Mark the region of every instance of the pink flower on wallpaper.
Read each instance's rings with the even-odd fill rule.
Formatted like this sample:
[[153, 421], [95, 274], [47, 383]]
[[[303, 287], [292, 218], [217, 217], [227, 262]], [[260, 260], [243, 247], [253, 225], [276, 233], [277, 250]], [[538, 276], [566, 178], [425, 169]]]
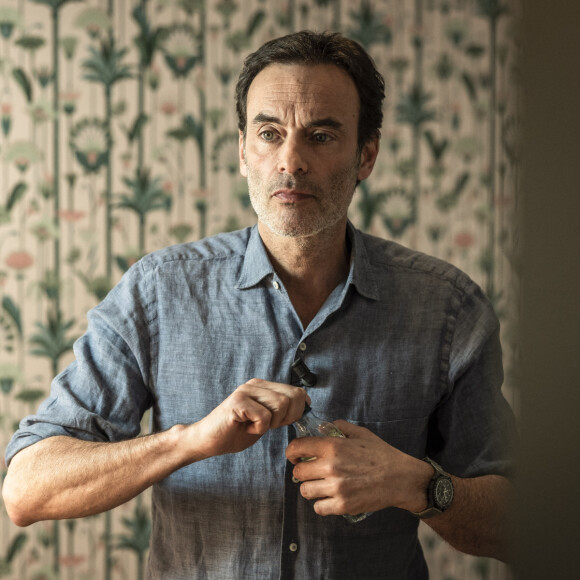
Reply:
[[40, 161], [44, 158], [41, 149], [34, 143], [29, 141], [15, 141], [7, 145], [4, 154], [4, 160], [8, 162], [13, 162], [19, 170], [23, 173], [27, 170], [31, 163], [35, 163]]
[[11, 103], [2, 103], [0, 106], [0, 123], [4, 137], [8, 136], [11, 130], [12, 126], [12, 116], [11, 118], [12, 111], [12, 107]]
[[22, 172], [24, 172], [28, 169], [29, 165], [29, 161], [30, 160], [25, 157], [19, 157], [14, 159], [14, 162], [18, 169]]
[[87, 212], [75, 210], [60, 210], [59, 215], [64, 221], [71, 222], [75, 222], [79, 221], [85, 217], [86, 213]]
[[22, 270], [26, 269], [31, 266], [34, 262], [32, 255], [25, 251], [17, 251], [12, 253], [6, 258], [5, 262], [7, 266], [12, 268], [16, 270]]
[[161, 111], [167, 115], [171, 115], [174, 114], [177, 110], [177, 105], [174, 103], [170, 101], [166, 101], [161, 104]]
[[78, 103], [81, 95], [77, 92], [68, 91], [60, 94], [63, 109], [66, 114], [69, 115], [73, 114], [76, 110], [77, 103]]
[[96, 118], [91, 119], [84, 119], [75, 125], [71, 131], [70, 145], [74, 152], [77, 160], [88, 173], [97, 173], [101, 167], [109, 161], [110, 137], [106, 123]]
[[207, 199], [209, 196], [209, 190], [206, 188], [196, 188], [192, 190], [191, 191], [192, 196], [196, 199]]
[[453, 240], [455, 245], [461, 248], [467, 249], [472, 246], [475, 242], [475, 237], [471, 233], [467, 232], [461, 232], [456, 234]]
[[59, 558], [59, 561], [62, 566], [69, 567], [74, 567], [84, 563], [87, 559], [87, 557], [82, 555], [64, 555]]
[[59, 237], [59, 232], [52, 219], [47, 217], [42, 217], [40, 220], [31, 226], [30, 230], [36, 237], [40, 242], [45, 242], [51, 239], [55, 239]]
[[101, 8], [95, 7], [88, 7], [78, 15], [75, 21], [76, 26], [85, 30], [92, 39], [97, 39], [100, 35], [109, 30], [111, 24], [110, 19], [106, 11]]
[[193, 69], [201, 55], [197, 33], [190, 25], [183, 23], [171, 26], [167, 30], [167, 34], [164, 41], [163, 51], [165, 55], [165, 61], [174, 73], [176, 77], [185, 77]]

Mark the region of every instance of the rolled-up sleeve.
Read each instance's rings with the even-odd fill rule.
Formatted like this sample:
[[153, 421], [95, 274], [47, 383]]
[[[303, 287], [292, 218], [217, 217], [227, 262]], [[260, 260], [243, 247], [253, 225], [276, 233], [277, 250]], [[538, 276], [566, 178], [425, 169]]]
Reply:
[[7, 464], [17, 452], [43, 439], [54, 436], [70, 436], [89, 441], [113, 442], [135, 437], [140, 433], [142, 416], [152, 403], [150, 384], [152, 377], [151, 351], [155, 344], [155, 310], [154, 287], [138, 262], [102, 302], [88, 313], [88, 327], [86, 333], [74, 343], [75, 361], [53, 379], [49, 397], [43, 401], [35, 414], [25, 417], [7, 447], [5, 456]]

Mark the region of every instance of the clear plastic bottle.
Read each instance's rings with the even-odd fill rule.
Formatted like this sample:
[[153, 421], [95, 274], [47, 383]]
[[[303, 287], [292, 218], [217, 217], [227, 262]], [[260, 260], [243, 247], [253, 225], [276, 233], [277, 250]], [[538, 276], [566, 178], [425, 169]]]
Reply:
[[[315, 415], [307, 403], [304, 412], [301, 418], [297, 421], [293, 423], [298, 437], [306, 437], [310, 436], [321, 437], [339, 437], [344, 438], [345, 436], [333, 423], [322, 419]], [[346, 520], [352, 523], [358, 522], [366, 518], [371, 513], [362, 513], [355, 515], [342, 515]], [[302, 461], [312, 461], [314, 457], [302, 458]]]
[[346, 436], [333, 423], [322, 419], [316, 416], [312, 411], [311, 407], [306, 403], [305, 409], [301, 418], [293, 424], [297, 433], [297, 437], [301, 437], [314, 436], [323, 437], [327, 436], [344, 438]]

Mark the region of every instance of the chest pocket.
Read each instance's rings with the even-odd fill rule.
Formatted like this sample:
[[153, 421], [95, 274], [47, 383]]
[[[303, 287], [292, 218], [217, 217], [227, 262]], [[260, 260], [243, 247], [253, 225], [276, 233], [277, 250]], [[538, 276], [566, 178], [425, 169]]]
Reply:
[[425, 454], [427, 445], [429, 417], [399, 419], [377, 422], [351, 421], [354, 424], [366, 428], [398, 450], [418, 458], [422, 458]]

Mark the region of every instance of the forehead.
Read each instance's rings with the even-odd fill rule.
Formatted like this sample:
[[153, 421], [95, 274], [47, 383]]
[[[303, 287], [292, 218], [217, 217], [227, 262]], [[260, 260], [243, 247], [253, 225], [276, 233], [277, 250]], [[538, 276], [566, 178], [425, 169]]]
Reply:
[[247, 98], [248, 119], [250, 123], [255, 114], [265, 111], [295, 113], [305, 113], [309, 115], [332, 114], [358, 121], [359, 101], [358, 93], [353, 81], [345, 71], [334, 65], [298, 65], [274, 64], [266, 67], [256, 76], [250, 86]]

